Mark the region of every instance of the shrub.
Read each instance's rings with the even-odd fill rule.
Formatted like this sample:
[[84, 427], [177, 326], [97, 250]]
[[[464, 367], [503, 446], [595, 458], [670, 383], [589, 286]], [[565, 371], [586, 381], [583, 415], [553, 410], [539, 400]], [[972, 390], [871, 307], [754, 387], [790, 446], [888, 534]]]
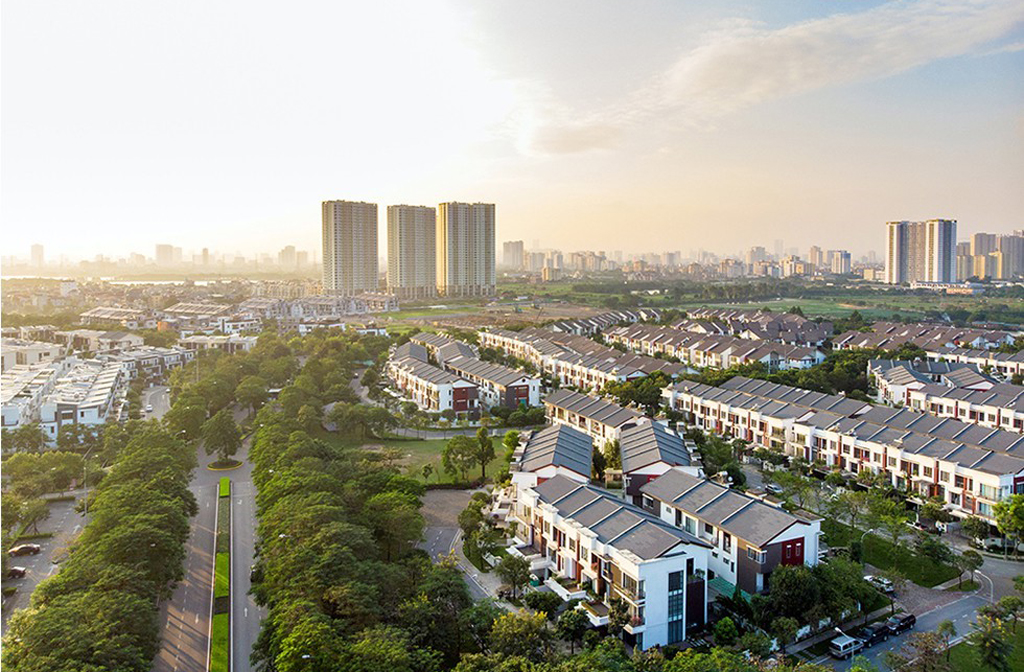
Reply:
[[526, 605], [532, 609], [539, 612], [545, 612], [549, 620], [555, 620], [555, 615], [562, 603], [561, 598], [556, 594], [552, 592], [540, 591], [534, 591], [525, 595], [523, 599]]

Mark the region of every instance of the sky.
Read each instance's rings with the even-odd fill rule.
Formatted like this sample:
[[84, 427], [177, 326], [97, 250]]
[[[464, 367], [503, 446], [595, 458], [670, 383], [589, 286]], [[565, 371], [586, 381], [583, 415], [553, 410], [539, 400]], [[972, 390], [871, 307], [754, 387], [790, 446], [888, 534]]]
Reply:
[[850, 249], [856, 255], [884, 248], [884, 221], [957, 218], [961, 240], [976, 231], [1005, 232], [1024, 227], [1024, 4], [1018, 0], [887, 2], [698, 2], [675, 0], [328, 2], [73, 0], [11, 0], [0, 14], [0, 209], [5, 255], [27, 256], [30, 244], [44, 243], [48, 257], [152, 254], [155, 242], [249, 254], [291, 244], [320, 253], [320, 201], [345, 198], [379, 203], [382, 254], [386, 205], [470, 201], [495, 202], [499, 240], [520, 239], [549, 248], [642, 251], [707, 249], [731, 254], [754, 245]]

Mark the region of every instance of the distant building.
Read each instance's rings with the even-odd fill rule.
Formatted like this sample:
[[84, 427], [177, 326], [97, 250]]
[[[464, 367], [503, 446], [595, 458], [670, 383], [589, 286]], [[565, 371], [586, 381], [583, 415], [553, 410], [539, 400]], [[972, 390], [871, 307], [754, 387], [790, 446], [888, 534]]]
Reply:
[[914, 281], [953, 283], [956, 278], [956, 232], [957, 224], [955, 220], [934, 219], [922, 222], [896, 221], [887, 223], [886, 260], [886, 283], [891, 284], [902, 284]]
[[295, 246], [290, 245], [283, 248], [278, 254], [278, 265], [284, 269], [294, 269], [296, 266], [296, 250]]
[[436, 212], [434, 208], [423, 206], [393, 205], [387, 207], [387, 282], [389, 292], [402, 299], [430, 298], [436, 295]]
[[35, 268], [43, 268], [45, 260], [44, 253], [44, 247], [40, 244], [35, 244], [31, 246], [31, 265]]
[[831, 273], [839, 275], [848, 274], [852, 271], [851, 256], [847, 250], [835, 250], [830, 252], [830, 259]]
[[437, 211], [436, 228], [436, 276], [438, 293], [444, 296], [460, 297], [471, 296], [489, 296], [494, 294], [496, 281], [495, 262], [495, 204], [447, 202], [439, 204]]
[[524, 241], [507, 241], [503, 243], [503, 255], [502, 260], [505, 267], [516, 270], [521, 269], [524, 263]]
[[377, 205], [372, 203], [344, 201], [324, 201], [322, 206], [323, 256], [323, 291], [328, 294], [349, 296], [378, 290], [378, 224]]
[[155, 247], [155, 259], [157, 266], [171, 266], [174, 262], [174, 246], [167, 244], [157, 244]]

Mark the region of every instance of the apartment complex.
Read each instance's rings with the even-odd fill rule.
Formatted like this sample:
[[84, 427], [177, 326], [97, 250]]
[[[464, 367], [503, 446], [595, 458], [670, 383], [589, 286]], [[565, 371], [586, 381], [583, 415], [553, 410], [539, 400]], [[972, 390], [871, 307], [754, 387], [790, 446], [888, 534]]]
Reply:
[[957, 279], [963, 281], [972, 277], [1005, 280], [1021, 276], [1024, 272], [1024, 231], [1018, 230], [1009, 235], [1002, 235], [983, 233], [975, 233], [969, 242], [959, 244], [956, 257], [957, 269]]
[[123, 404], [126, 378], [121, 363], [116, 361], [86, 360], [76, 360], [72, 359], [68, 367], [55, 382], [52, 389], [43, 399], [39, 409], [40, 425], [49, 441], [55, 441], [62, 426], [72, 424], [91, 425], [102, 424], [108, 420], [117, 420]]
[[323, 262], [323, 290], [325, 294], [348, 296], [377, 291], [379, 282], [378, 263], [378, 222], [377, 205], [372, 203], [345, 201], [324, 201], [322, 206]]
[[748, 593], [758, 593], [768, 588], [772, 571], [780, 565], [816, 565], [819, 557], [820, 518], [805, 512], [795, 515], [777, 506], [684, 471], [673, 469], [641, 487], [643, 508], [657, 515], [663, 520], [708, 543], [711, 547], [708, 562], [708, 582], [722, 593], [730, 594], [727, 586], [719, 585], [723, 581]]
[[519, 545], [509, 551], [534, 560], [535, 571], [570, 583], [570, 588], [550, 579], [546, 585], [562, 588], [555, 591], [564, 597], [586, 597], [589, 587], [598, 598], [580, 604], [593, 625], [606, 625], [612, 599], [624, 600], [631, 618], [625, 627], [625, 639], [640, 649], [683, 642], [689, 629], [703, 626], [707, 617], [705, 576], [708, 568], [709, 544], [595, 486], [586, 485], [564, 475], [557, 475], [533, 487], [523, 489], [509, 516]]
[[851, 473], [867, 470], [886, 475], [894, 487], [905, 488], [918, 498], [939, 497], [951, 513], [960, 517], [979, 515], [991, 521], [993, 504], [1012, 493], [1024, 492], [1024, 437], [1017, 433], [977, 426], [949, 418], [938, 418], [910, 410], [875, 406], [841, 396], [824, 394], [737, 376], [717, 388], [687, 381], [665, 389], [665, 401], [700, 428], [784, 452]]
[[957, 222], [953, 220], [935, 219], [921, 222], [897, 221], [887, 223], [885, 282], [889, 284], [903, 284], [916, 281], [921, 282], [946, 283], [955, 282], [957, 278], [956, 249]]
[[436, 278], [437, 290], [440, 295], [452, 297], [489, 296], [494, 295], [496, 280], [495, 257], [495, 204], [447, 202], [438, 204], [436, 222]]
[[524, 252], [524, 242], [520, 240], [518, 241], [507, 241], [503, 243], [503, 251], [502, 262], [505, 267], [514, 270], [519, 270], [523, 268], [525, 259]]
[[387, 234], [388, 256], [387, 277], [388, 291], [401, 299], [420, 299], [434, 297], [437, 291], [436, 258], [436, 212], [434, 208], [423, 206], [392, 205], [387, 207]]

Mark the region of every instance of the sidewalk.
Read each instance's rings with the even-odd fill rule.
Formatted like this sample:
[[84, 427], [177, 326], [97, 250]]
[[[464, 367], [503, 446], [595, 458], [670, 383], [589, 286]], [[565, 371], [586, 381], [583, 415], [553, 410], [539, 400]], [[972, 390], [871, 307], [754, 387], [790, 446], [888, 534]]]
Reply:
[[462, 552], [462, 540], [463, 534], [461, 530], [454, 536], [451, 549], [455, 555], [457, 563], [460, 569], [473, 584], [488, 598], [493, 600], [500, 607], [508, 611], [514, 611], [519, 608], [506, 601], [497, 598], [498, 591], [503, 584], [501, 579], [493, 572], [482, 572], [475, 567]]
[[[837, 636], [834, 627], [838, 627], [845, 632], [847, 628], [852, 629], [859, 627], [865, 620], [862, 614], [839, 625], [828, 628], [806, 639], [787, 646], [786, 649], [787, 654], [796, 654], [821, 642], [829, 640]], [[866, 622], [869, 622], [883, 615], [888, 615], [891, 607], [887, 606], [878, 609], [868, 614]]]

